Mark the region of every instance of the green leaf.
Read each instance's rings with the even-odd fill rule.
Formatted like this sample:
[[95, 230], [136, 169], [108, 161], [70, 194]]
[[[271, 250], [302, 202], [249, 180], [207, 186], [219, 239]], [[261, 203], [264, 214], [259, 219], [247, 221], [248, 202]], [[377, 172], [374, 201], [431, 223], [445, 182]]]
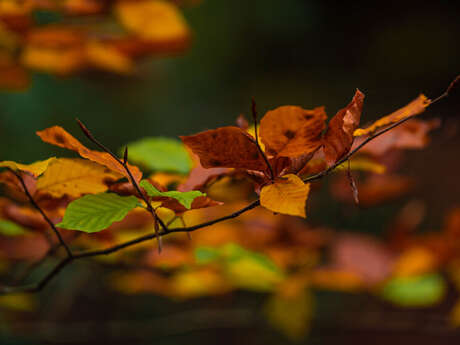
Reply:
[[26, 233], [25, 229], [15, 223], [8, 220], [2, 219], [0, 219], [0, 233], [1, 235], [10, 236], [17, 236], [22, 235]]
[[200, 264], [206, 264], [215, 261], [221, 257], [221, 253], [220, 253], [219, 249], [210, 247], [199, 247], [195, 249], [195, 258], [197, 263]]
[[155, 171], [176, 172], [176, 173], [187, 174], [190, 172], [192, 166], [192, 162], [184, 146], [179, 140], [161, 137], [147, 137], [135, 142], [128, 144], [129, 152], [129, 158], [132, 162], [142, 166], [147, 169]]
[[127, 215], [129, 211], [140, 205], [138, 200], [135, 196], [123, 197], [113, 193], [99, 193], [101, 194], [87, 195], [70, 203], [67, 208], [62, 222], [56, 226], [66, 229], [82, 231], [89, 233], [97, 232], [105, 229], [115, 222], [120, 221]]
[[169, 197], [175, 199], [187, 209], [190, 209], [194, 199], [200, 196], [206, 196], [206, 194], [199, 191], [195, 191], [181, 192], [175, 191], [161, 192], [153, 186], [148, 180], [143, 180], [140, 182], [140, 186], [145, 189], [148, 195], [152, 197]]
[[419, 307], [430, 306], [440, 301], [444, 295], [446, 288], [446, 283], [440, 274], [428, 274], [424, 275], [411, 277], [402, 277], [394, 278], [384, 285], [381, 291], [381, 294], [383, 298], [395, 304], [406, 307]]

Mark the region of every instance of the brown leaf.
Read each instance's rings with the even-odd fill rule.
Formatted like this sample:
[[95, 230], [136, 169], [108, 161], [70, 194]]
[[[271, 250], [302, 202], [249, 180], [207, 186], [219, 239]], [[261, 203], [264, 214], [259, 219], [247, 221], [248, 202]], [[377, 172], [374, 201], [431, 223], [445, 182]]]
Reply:
[[325, 126], [326, 115], [323, 107], [319, 107], [309, 110], [296, 106], [282, 106], [266, 113], [260, 123], [259, 131], [262, 142], [265, 146], [265, 151], [270, 155], [274, 156], [297, 157], [303, 155], [313, 154], [321, 145], [320, 136]]
[[421, 113], [430, 105], [431, 101], [425, 96], [422, 94], [415, 99], [411, 102], [405, 106], [387, 116], [381, 118], [368, 127], [363, 129], [356, 129], [353, 134], [355, 136], [360, 136], [374, 132], [381, 127], [389, 125], [405, 118], [417, 115]]
[[344, 108], [339, 111], [331, 120], [323, 140], [325, 157], [327, 163], [330, 167], [332, 165], [344, 156], [350, 151], [353, 141], [353, 133], [359, 124], [364, 100], [364, 94], [357, 90], [351, 102]]
[[257, 147], [253, 138], [243, 130], [237, 127], [229, 126], [220, 128], [213, 130], [205, 131], [194, 135], [181, 137], [182, 141], [200, 158], [201, 165], [206, 168], [224, 167], [263, 171], [267, 168], [266, 164]]
[[[107, 153], [88, 149], [75, 138], [61, 127], [57, 126], [53, 126], [42, 131], [37, 131], [36, 134], [45, 142], [77, 152], [82, 157], [105, 166], [113, 171], [117, 172], [125, 176], [129, 179], [128, 175], [124, 168]], [[139, 182], [142, 177], [142, 173], [136, 166], [128, 165], [131, 172], [135, 180]]]

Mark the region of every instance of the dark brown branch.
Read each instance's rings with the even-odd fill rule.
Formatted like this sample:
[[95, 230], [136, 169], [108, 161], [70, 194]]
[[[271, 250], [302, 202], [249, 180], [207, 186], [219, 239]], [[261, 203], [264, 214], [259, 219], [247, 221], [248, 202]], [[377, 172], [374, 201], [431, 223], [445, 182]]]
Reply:
[[43, 218], [49, 225], [54, 232], [58, 239], [60, 244], [63, 246], [66, 252], [68, 257], [72, 257], [73, 255], [70, 249], [55, 226], [54, 224], [49, 218], [43, 210], [37, 203], [32, 196], [29, 191], [24, 180], [20, 174], [12, 169], [9, 170], [17, 177], [17, 178], [21, 184], [28, 199], [35, 209], [40, 213]]
[[265, 162], [270, 173], [270, 177], [272, 181], [273, 181], [275, 177], [273, 169], [265, 153], [262, 149], [259, 142], [258, 131], [258, 123], [257, 119], [258, 117], [255, 100], [256, 99], [252, 98], [251, 109], [254, 125], [255, 138], [255, 142], [259, 152], [263, 158]]
[[[152, 216], [155, 224], [159, 223], [164, 231], [167, 231], [168, 229], [164, 222], [159, 218], [145, 194], [141, 190], [139, 185], [135, 179], [128, 165], [128, 148], [125, 149], [123, 161], [108, 148], [96, 139], [84, 124], [78, 119], [76, 120], [84, 134], [85, 134], [87, 138], [107, 153], [111, 155], [112, 158], [122, 166], [128, 175], [131, 183], [137, 192], [139, 196], [145, 203], [148, 210]], [[161, 252], [162, 245], [161, 238], [158, 231], [155, 225], [155, 234], [158, 241], [159, 249]]]

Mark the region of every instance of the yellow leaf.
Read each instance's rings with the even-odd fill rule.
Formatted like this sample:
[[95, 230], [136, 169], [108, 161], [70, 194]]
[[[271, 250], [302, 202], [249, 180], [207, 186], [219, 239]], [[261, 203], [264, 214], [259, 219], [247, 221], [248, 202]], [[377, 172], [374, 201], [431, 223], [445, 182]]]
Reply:
[[299, 340], [303, 338], [309, 330], [311, 321], [313, 314], [313, 299], [309, 290], [303, 289], [299, 289], [295, 295], [287, 295], [282, 293], [274, 294], [267, 303], [265, 311], [268, 320], [275, 328], [279, 330], [289, 338], [293, 340]]
[[92, 193], [90, 194], [105, 192], [108, 188], [106, 182], [111, 180], [115, 181], [123, 176], [105, 167], [89, 161], [81, 159], [75, 159], [61, 158], [54, 161], [42, 177], [37, 181], [37, 192], [50, 195], [54, 197], [61, 197], [65, 195], [75, 198], [85, 194]]
[[139, 1], [119, 1], [116, 5], [116, 12], [122, 24], [129, 30], [135, 33], [145, 39], [153, 41], [166, 41], [180, 39], [189, 36], [189, 30], [182, 16], [175, 5], [170, 2], [161, 0], [141, 0]]
[[124, 55], [114, 48], [97, 41], [93, 41], [88, 43], [86, 47], [86, 54], [88, 62], [95, 67], [114, 72], [122, 74], [128, 74], [132, 73], [133, 69], [133, 63], [128, 57]]
[[84, 61], [84, 56], [83, 52], [80, 48], [58, 49], [30, 45], [25, 48], [22, 54], [21, 59], [24, 65], [32, 69], [34, 69], [64, 75], [70, 74], [82, 68]]
[[182, 271], [176, 274], [172, 279], [172, 289], [174, 296], [184, 298], [194, 298], [202, 296], [215, 295], [226, 293], [230, 290], [230, 286], [224, 280], [219, 273], [209, 268], [200, 268], [200, 269], [188, 271]]
[[30, 173], [34, 176], [37, 177], [41, 175], [48, 167], [50, 163], [56, 159], [55, 157], [52, 157], [48, 159], [43, 161], [38, 161], [28, 165], [14, 162], [15, 161], [4, 161], [0, 162], [0, 167], [7, 167], [13, 170], [18, 171], [24, 171]]
[[437, 266], [437, 261], [435, 257], [432, 252], [425, 248], [421, 247], [414, 247], [402, 253], [396, 262], [394, 267], [393, 274], [396, 276], [410, 276], [423, 274], [431, 271]]
[[290, 215], [306, 217], [305, 206], [308, 196], [310, 188], [310, 184], [306, 184], [297, 176], [292, 174], [288, 174], [276, 180], [273, 184], [263, 187], [260, 194], [260, 201], [262, 206], [274, 212]]

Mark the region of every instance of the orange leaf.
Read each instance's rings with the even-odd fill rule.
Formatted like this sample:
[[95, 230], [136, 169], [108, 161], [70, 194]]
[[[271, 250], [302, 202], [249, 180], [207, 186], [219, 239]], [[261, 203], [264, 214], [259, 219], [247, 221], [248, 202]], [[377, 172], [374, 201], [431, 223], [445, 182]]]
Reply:
[[307, 110], [297, 106], [282, 106], [266, 113], [260, 123], [260, 136], [268, 154], [289, 157], [296, 157], [302, 155], [312, 154], [321, 146], [320, 136], [325, 126], [326, 115], [322, 106], [311, 110]]
[[381, 127], [389, 125], [405, 118], [417, 115], [423, 112], [425, 108], [429, 106], [431, 102], [427, 97], [422, 94], [408, 104], [400, 109], [386, 116], [381, 118], [375, 122], [370, 126], [364, 129], [356, 129], [353, 134], [355, 136], [359, 136], [372, 133]]
[[182, 136], [181, 139], [195, 154], [199, 156], [201, 164], [204, 168], [224, 167], [235, 168], [264, 171], [267, 166], [258, 150], [254, 140], [250, 135], [238, 127], [229, 126], [203, 132], [190, 136]]
[[333, 117], [329, 123], [328, 129], [323, 140], [324, 146], [325, 159], [329, 166], [332, 165], [349, 152], [353, 142], [353, 133], [359, 124], [361, 115], [364, 97], [363, 93], [357, 90], [351, 102], [346, 107], [342, 109]]
[[157, 41], [167, 41], [185, 37], [189, 35], [189, 30], [184, 19], [176, 6], [170, 2], [162, 0], [140, 0], [138, 1], [118, 1], [115, 6], [116, 13], [121, 23], [129, 30], [139, 36], [148, 40]]
[[[75, 138], [61, 127], [57, 126], [53, 126], [42, 131], [37, 131], [36, 134], [45, 142], [77, 152], [82, 157], [105, 166], [113, 171], [117, 172], [129, 178], [127, 173], [124, 168], [107, 153], [88, 149]], [[128, 165], [131, 172], [135, 180], [138, 181], [142, 178], [142, 173], [136, 166]]]
[[297, 176], [292, 174], [288, 174], [276, 180], [274, 184], [268, 185], [262, 188], [260, 195], [260, 202], [262, 206], [274, 212], [297, 216], [306, 217], [305, 206], [308, 196], [310, 188], [310, 184], [306, 184]]

